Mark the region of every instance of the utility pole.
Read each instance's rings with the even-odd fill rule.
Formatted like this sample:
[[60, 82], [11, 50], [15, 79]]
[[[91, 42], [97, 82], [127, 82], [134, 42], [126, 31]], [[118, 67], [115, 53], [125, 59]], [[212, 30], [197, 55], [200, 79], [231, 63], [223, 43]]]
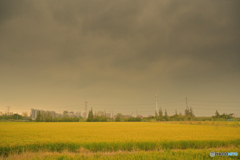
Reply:
[[8, 110], [7, 116], [8, 114], [9, 116], [9, 112], [10, 106], [7, 106]]
[[188, 110], [188, 105], [187, 96], [186, 99], [186, 107]]
[[155, 96], [156, 106], [156, 112], [158, 112], [158, 106], [157, 99], [157, 95]]

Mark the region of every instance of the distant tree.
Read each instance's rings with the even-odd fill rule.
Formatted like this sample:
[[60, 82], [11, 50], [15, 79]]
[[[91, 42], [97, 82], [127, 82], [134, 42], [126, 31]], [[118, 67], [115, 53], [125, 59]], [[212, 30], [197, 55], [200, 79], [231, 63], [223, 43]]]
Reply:
[[25, 120], [27, 119], [28, 113], [27, 112], [23, 112], [22, 114]]
[[168, 117], [166, 109], [165, 108], [165, 113], [164, 118], [167, 122], [168, 118]]
[[178, 120], [178, 114], [176, 109], [174, 116], [173, 115], [173, 120]]
[[187, 107], [184, 112], [185, 112], [185, 116], [189, 116], [190, 115], [190, 111], [188, 107]]
[[47, 112], [46, 115], [45, 121], [48, 122], [52, 122], [52, 118], [49, 112]]
[[215, 114], [215, 118], [220, 118], [220, 115], [218, 111], [216, 110]]
[[104, 117], [105, 116], [105, 112], [101, 111], [96, 112], [98, 113], [95, 112], [95, 116]]
[[107, 122], [107, 117], [105, 116], [104, 118], [103, 116], [101, 122]]
[[162, 108], [160, 108], [159, 111], [159, 120], [161, 121], [163, 119], [163, 115]]
[[158, 120], [158, 113], [159, 112], [155, 111], [155, 116], [157, 122]]
[[230, 119], [230, 116], [228, 114], [222, 113], [224, 114], [220, 115], [220, 119], [221, 118], [224, 120]]
[[63, 111], [63, 117], [68, 117], [68, 111]]
[[41, 121], [41, 113], [39, 111], [37, 115], [36, 121], [39, 122]]
[[102, 121], [102, 117], [98, 116], [95, 116], [93, 120], [95, 122], [101, 122]]
[[130, 117], [125, 120], [129, 122], [134, 122], [136, 119], [134, 117]]
[[91, 110], [90, 110], [88, 115], [87, 122], [93, 122], [93, 112], [91, 107]]
[[141, 122], [143, 120], [139, 117], [136, 117], [135, 120], [137, 122]]
[[189, 113], [191, 117], [195, 117], [194, 113], [193, 112], [191, 105], [190, 108]]
[[12, 119], [17, 120], [18, 120], [22, 119], [22, 115], [17, 114], [13, 114], [12, 117]]
[[79, 122], [84, 122], [84, 120], [80, 115], [79, 120]]
[[[44, 111], [42, 111], [41, 116], [41, 121], [44, 121], [45, 123], [46, 117], [46, 112]], [[40, 112], [41, 112], [41, 111], [40, 110]]]
[[121, 120], [120, 116], [117, 116], [115, 120], [117, 122], [121, 122]]
[[121, 121], [124, 121], [125, 120], [125, 116], [123, 114], [119, 113], [118, 112], [116, 116], [120, 118]]

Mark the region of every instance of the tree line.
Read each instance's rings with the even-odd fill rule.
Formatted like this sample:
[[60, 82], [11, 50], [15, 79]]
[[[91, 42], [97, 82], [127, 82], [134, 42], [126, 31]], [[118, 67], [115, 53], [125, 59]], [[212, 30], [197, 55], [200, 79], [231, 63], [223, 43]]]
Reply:
[[174, 115], [172, 116], [168, 116], [167, 110], [165, 108], [164, 114], [161, 107], [158, 111], [155, 111], [156, 122], [157, 121], [178, 121], [183, 120], [181, 121], [186, 120], [192, 120], [196, 117], [195, 116], [191, 107], [189, 108], [187, 107], [184, 111], [185, 115], [182, 115], [180, 112], [178, 115], [177, 110], [176, 110]]
[[17, 114], [7, 115], [8, 114], [4, 114], [0, 116], [0, 120], [4, 120], [8, 121], [13, 120], [26, 120], [27, 118], [28, 117]]
[[213, 119], [214, 117], [215, 121], [217, 119], [222, 120], [226, 120], [234, 118], [233, 117], [229, 115], [224, 113], [223, 113], [221, 116], [217, 110], [216, 109], [215, 116], [212, 116]]
[[[92, 109], [89, 111], [87, 120], [81, 117], [70, 117], [67, 115], [62, 116], [64, 117], [55, 117], [49, 114], [45, 114], [43, 115], [42, 116], [40, 112], [37, 113], [37, 117], [34, 121], [37, 122], [90, 122], [114, 122], [112, 121], [119, 122], [143, 122], [164, 121], [192, 121], [190, 120], [197, 121], [201, 121], [222, 120], [226, 120], [233, 119], [233, 117], [225, 113], [221, 114], [216, 110], [215, 115], [211, 117], [195, 117], [193, 110], [190, 106], [190, 108], [187, 107], [184, 111], [184, 115], [175, 111], [175, 115], [169, 116], [166, 109], [165, 108], [164, 113], [161, 107], [158, 111], [155, 111], [155, 116], [143, 117], [127, 117], [120, 113], [117, 113], [115, 117], [113, 118], [107, 116], [105, 112], [99, 112], [94, 114]], [[3, 121], [33, 121], [30, 117], [25, 116], [17, 114], [7, 115], [8, 114], [4, 114], [0, 115], [0, 120]]]

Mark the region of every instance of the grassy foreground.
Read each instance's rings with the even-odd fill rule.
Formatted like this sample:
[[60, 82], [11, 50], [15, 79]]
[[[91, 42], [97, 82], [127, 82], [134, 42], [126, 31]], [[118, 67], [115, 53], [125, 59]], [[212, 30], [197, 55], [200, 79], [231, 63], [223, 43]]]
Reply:
[[[13, 160], [17, 159], [21, 160], [30, 159], [36, 159], [34, 160], [44, 159], [48, 160], [55, 159], [60, 159], [58, 160], [67, 159], [73, 160], [77, 159], [81, 160], [88, 159], [88, 160], [95, 159], [103, 160], [110, 159], [127, 159], [136, 160], [140, 159], [153, 160], [157, 159], [170, 160], [183, 160], [181, 159], [187, 160], [198, 159], [202, 160], [229, 159], [239, 159], [239, 155], [238, 157], [228, 157], [224, 156], [220, 157], [216, 156], [214, 157], [210, 157], [210, 152], [214, 150], [216, 152], [230, 152], [234, 150], [235, 151], [239, 153], [240, 149], [238, 148], [224, 148], [216, 149], [212, 148], [214, 149], [200, 149], [196, 150], [192, 149], [180, 150], [174, 150], [142, 151], [134, 151], [128, 152], [128, 151], [106, 152], [90, 152], [86, 150], [82, 150], [80, 149], [78, 153], [66, 151], [65, 150], [61, 152], [48, 152], [40, 151], [36, 153], [34, 152], [25, 152], [21, 154], [16, 154], [10, 155], [6, 158], [9, 160]], [[4, 157], [0, 157], [0, 159], [4, 159]]]
[[[90, 159], [126, 159], [136, 159], [150, 157], [150, 159], [168, 159], [169, 155], [173, 159], [183, 159], [178, 157], [190, 155], [197, 157], [193, 159], [201, 159], [201, 157], [209, 158], [210, 148], [214, 151], [221, 149], [225, 152], [228, 150], [232, 152], [238, 152], [240, 155], [240, 128], [238, 127], [215, 126], [201, 125], [177, 124], [162, 123], [126, 122], [113, 123], [109, 122], [81, 123], [76, 122], [70, 123], [20, 123], [22, 122], [10, 123], [5, 122], [0, 124], [0, 155], [2, 158], [6, 157], [10, 158], [19, 155], [17, 156], [33, 153], [31, 159], [81, 159], [85, 158]], [[63, 154], [64, 150], [72, 154]], [[221, 157], [224, 158], [240, 158], [239, 157]], [[86, 155], [85, 151], [92, 154]], [[80, 152], [84, 149], [84, 153]], [[53, 154], [45, 154], [47, 153], [55, 153]], [[42, 153], [44, 156], [40, 157]]]

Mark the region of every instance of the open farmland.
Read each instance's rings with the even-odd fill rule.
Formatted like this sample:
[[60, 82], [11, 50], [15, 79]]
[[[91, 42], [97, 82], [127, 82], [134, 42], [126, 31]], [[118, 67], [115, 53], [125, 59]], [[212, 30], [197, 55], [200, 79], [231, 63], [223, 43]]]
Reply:
[[115, 159], [120, 158], [138, 159], [140, 156], [146, 159], [150, 156], [150, 159], [165, 158], [169, 159], [189, 155], [195, 156], [197, 159], [202, 157], [211, 158], [209, 154], [211, 150], [216, 151], [228, 151], [240, 153], [240, 127], [201, 125], [178, 124], [162, 123], [124, 122], [103, 122], [81, 123], [76, 122], [70, 123], [5, 123], [0, 123], [0, 153], [2, 158], [7, 157], [14, 159], [18, 156], [25, 158], [30, 156], [30, 159], [41, 158], [39, 159], [65, 158], [76, 159], [87, 158], [92, 159], [96, 158], [100, 159], [111, 158]]

